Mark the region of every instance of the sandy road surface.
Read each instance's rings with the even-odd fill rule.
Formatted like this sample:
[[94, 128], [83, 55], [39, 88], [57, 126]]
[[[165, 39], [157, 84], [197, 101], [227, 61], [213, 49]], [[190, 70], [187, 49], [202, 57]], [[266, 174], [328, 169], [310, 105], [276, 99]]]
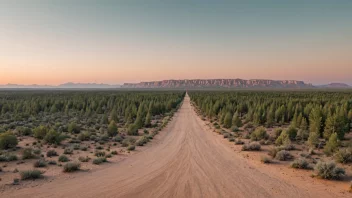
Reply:
[[69, 180], [60, 179], [32, 188], [26, 188], [4, 192], [0, 197], [101, 197], [161, 197], [165, 198], [172, 197], [180, 197], [184, 198], [193, 197], [209, 197], [213, 198], [222, 197], [335, 197], [331, 194], [320, 190], [309, 190], [304, 188], [304, 184], [297, 185], [261, 170], [252, 168], [245, 159], [239, 156], [212, 133], [206, 129], [205, 125], [191, 108], [189, 97], [187, 95], [181, 108], [174, 118], [162, 133], [166, 133], [162, 138], [145, 150], [117, 164], [91, 173], [85, 173]]

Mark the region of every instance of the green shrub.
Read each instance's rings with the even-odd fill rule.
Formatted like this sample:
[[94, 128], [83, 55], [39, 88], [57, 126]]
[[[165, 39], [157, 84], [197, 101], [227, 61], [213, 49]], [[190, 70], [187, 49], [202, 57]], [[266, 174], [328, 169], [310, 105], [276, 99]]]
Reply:
[[64, 153], [65, 154], [73, 154], [73, 149], [71, 148], [65, 148]]
[[291, 140], [295, 140], [297, 135], [298, 130], [294, 127], [290, 126], [286, 131], [290, 139]]
[[40, 167], [46, 167], [47, 166], [47, 162], [43, 159], [40, 159], [36, 161], [33, 166], [37, 168]]
[[22, 153], [22, 157], [23, 161], [25, 159], [33, 159], [37, 157], [33, 154], [33, 150], [31, 148], [27, 148], [23, 150]]
[[138, 127], [136, 125], [132, 124], [130, 125], [129, 126], [127, 132], [128, 135], [134, 136], [138, 135]]
[[33, 136], [38, 139], [44, 139], [44, 138], [48, 132], [50, 130], [45, 126], [42, 125], [37, 127], [33, 130]]
[[127, 148], [128, 151], [132, 151], [135, 150], [135, 145], [129, 145]]
[[251, 142], [251, 143], [243, 145], [242, 147], [242, 151], [260, 151], [261, 149], [261, 145], [257, 142]]
[[95, 154], [95, 156], [99, 157], [103, 157], [107, 154], [103, 151], [96, 151]]
[[264, 163], [271, 163], [272, 162], [271, 159], [270, 159], [266, 156], [262, 156], [261, 158], [261, 162]]
[[268, 137], [268, 135], [264, 127], [259, 127], [252, 133], [251, 134], [251, 140], [254, 141], [259, 141], [263, 139], [267, 139]]
[[47, 143], [54, 144], [58, 144], [56, 145], [60, 144], [63, 139], [63, 136], [59, 135], [61, 134], [56, 131], [52, 129], [45, 135], [44, 139]]
[[285, 132], [284, 130], [276, 140], [275, 143], [277, 145], [285, 145], [283, 146], [289, 145], [291, 144], [291, 140], [289, 135], [287, 131], [285, 129]]
[[290, 151], [282, 150], [280, 151], [278, 151], [275, 156], [275, 159], [282, 161], [287, 161], [293, 159], [293, 156], [288, 152]]
[[344, 149], [340, 149], [335, 155], [334, 157], [337, 162], [345, 164], [352, 162], [352, 147], [351, 147]]
[[114, 155], [118, 155], [118, 152], [116, 151], [112, 151], [111, 154]]
[[69, 124], [68, 127], [68, 131], [69, 133], [73, 133], [77, 134], [80, 133], [81, 129], [76, 123], [73, 122]]
[[102, 163], [107, 162], [107, 159], [104, 157], [99, 157], [93, 160], [93, 164], [94, 164], [98, 165]]
[[74, 172], [80, 170], [80, 165], [81, 167], [80, 163], [76, 162], [70, 162], [66, 164], [63, 166], [63, 172]]
[[34, 180], [42, 177], [43, 172], [42, 172], [39, 170], [28, 170], [26, 171], [21, 171], [20, 174], [22, 180], [27, 180], [32, 179]]
[[49, 157], [58, 156], [58, 153], [54, 150], [49, 150], [48, 152], [47, 150], [46, 156]]
[[339, 146], [339, 142], [338, 138], [337, 133], [333, 133], [330, 137], [325, 147], [324, 148], [324, 153], [328, 156], [332, 155], [333, 153], [337, 151]]
[[118, 133], [118, 129], [115, 122], [113, 121], [111, 121], [108, 127], [108, 135], [111, 137], [116, 136]]
[[122, 142], [123, 140], [123, 138], [119, 135], [118, 135], [114, 137], [113, 140], [115, 142]]
[[84, 157], [80, 156], [79, 159], [80, 162], [88, 162], [90, 159], [88, 156]]
[[14, 161], [18, 160], [18, 159], [17, 155], [6, 153], [8, 154], [4, 154], [0, 155], [0, 162], [7, 162]]
[[345, 171], [343, 168], [337, 167], [336, 168], [336, 164], [333, 162], [325, 162], [319, 161], [315, 167], [315, 171], [317, 172], [317, 176], [318, 176], [324, 179], [332, 179], [336, 180], [341, 178], [341, 177], [345, 175]]
[[136, 141], [136, 145], [139, 146], [143, 146], [147, 143], [149, 142], [149, 138], [147, 136], [143, 136], [139, 138], [140, 139]]
[[1, 133], [0, 136], [0, 149], [8, 149], [15, 148], [17, 146], [18, 142], [17, 137], [10, 132], [4, 132], [6, 133]]
[[299, 158], [301, 159], [298, 159], [292, 162], [291, 165], [292, 168], [301, 169], [311, 169], [309, 162], [305, 159], [303, 158]]
[[274, 130], [275, 138], [278, 138], [281, 134], [283, 130], [280, 128], [278, 128]]
[[69, 160], [69, 158], [65, 155], [61, 155], [60, 157], [59, 155], [58, 161], [61, 162], [68, 162]]

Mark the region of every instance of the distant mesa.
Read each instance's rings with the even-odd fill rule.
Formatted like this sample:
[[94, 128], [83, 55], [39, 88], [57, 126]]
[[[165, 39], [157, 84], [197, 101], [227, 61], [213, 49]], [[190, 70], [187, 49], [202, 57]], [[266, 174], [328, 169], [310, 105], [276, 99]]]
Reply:
[[238, 79], [195, 79], [191, 80], [169, 80], [157, 81], [134, 83], [125, 83], [121, 88], [311, 88], [315, 87], [311, 84], [308, 84], [302, 81], [290, 80], [272, 80], [254, 79], [250, 80]]
[[331, 84], [323, 85], [322, 85], [318, 87], [325, 88], [350, 88], [352, 87], [347, 84], [343, 83], [329, 83]]

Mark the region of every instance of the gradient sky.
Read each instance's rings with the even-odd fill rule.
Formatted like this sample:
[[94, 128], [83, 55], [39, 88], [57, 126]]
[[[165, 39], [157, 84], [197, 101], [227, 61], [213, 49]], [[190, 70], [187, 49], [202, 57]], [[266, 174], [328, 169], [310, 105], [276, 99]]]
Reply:
[[202, 78], [285, 79], [303, 80], [315, 84], [322, 84], [332, 82], [343, 82], [352, 85], [352, 0], [245, 0], [241, 1], [201, 0], [120, 0], [77, 0], [73, 1], [63, 0], [0, 0], [0, 84], [14, 83], [21, 84], [50, 84], [54, 85], [72, 81], [76, 82], [119, 83], [169, 79]]

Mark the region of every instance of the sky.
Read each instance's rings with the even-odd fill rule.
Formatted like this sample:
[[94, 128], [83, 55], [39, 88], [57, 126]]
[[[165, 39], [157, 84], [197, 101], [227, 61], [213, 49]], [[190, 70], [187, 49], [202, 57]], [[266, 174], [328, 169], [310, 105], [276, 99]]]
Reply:
[[332, 82], [340, 82], [352, 85], [352, 0], [245, 0], [241, 1], [231, 0], [139, 0], [77, 0], [73, 1], [63, 0], [0, 0], [0, 84], [43, 84], [56, 85], [68, 82], [82, 82], [118, 84], [126, 82], [133, 82], [172, 79], [200, 79], [229, 78], [289, 80], [301, 80], [315, 84], [324, 84]]

